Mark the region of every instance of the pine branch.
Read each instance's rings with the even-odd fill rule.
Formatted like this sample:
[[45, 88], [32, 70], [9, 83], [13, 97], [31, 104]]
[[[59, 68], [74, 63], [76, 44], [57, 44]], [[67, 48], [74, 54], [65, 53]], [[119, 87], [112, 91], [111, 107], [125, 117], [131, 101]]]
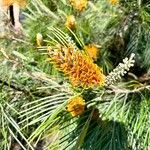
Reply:
[[48, 93], [44, 91], [40, 91], [40, 93], [35, 90], [31, 90], [30, 88], [29, 90], [24, 86], [25, 87], [21, 87], [17, 84], [13, 82], [9, 83], [5, 81], [4, 82], [1, 78], [0, 81], [1, 89], [4, 87], [2, 86], [6, 86], [14, 90], [14, 91], [18, 91], [24, 93], [26, 95], [31, 95], [39, 97], [45, 96], [49, 96], [51, 94], [49, 93]]
[[135, 89], [131, 90], [123, 88], [120, 88], [116, 86], [112, 85], [108, 86], [110, 87], [106, 87], [112, 91], [110, 92], [109, 90], [110, 95], [111, 93], [122, 94], [132, 94], [139, 93], [147, 89], [150, 90], [150, 85], [140, 87], [140, 88]]

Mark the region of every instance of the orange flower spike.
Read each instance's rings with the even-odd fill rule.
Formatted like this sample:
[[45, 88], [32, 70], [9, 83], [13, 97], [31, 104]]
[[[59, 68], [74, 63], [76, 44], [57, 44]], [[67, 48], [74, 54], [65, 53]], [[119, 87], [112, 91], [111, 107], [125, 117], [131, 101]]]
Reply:
[[67, 107], [67, 111], [70, 112], [73, 117], [75, 117], [82, 114], [84, 112], [85, 108], [85, 102], [81, 96], [77, 96], [72, 98], [68, 101]]
[[55, 52], [55, 49], [53, 54], [50, 50], [49, 54], [57, 68], [61, 71], [66, 75], [68, 76], [70, 81], [73, 86], [81, 86], [86, 88], [94, 86], [101, 86], [103, 85], [105, 81], [105, 77], [103, 73], [102, 72], [101, 68], [100, 68], [95, 64], [93, 62], [91, 58], [82, 52], [78, 50], [74, 51], [74, 49], [70, 48], [63, 48], [59, 51]]

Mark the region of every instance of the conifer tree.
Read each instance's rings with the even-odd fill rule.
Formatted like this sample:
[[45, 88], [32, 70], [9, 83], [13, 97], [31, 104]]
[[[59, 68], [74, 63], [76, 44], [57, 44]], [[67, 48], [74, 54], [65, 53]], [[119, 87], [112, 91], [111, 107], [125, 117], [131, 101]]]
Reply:
[[149, 71], [150, 67], [150, 45], [149, 47], [150, 39], [150, 4], [148, 0], [54, 0], [30, 0], [21, 12], [20, 16], [23, 27], [22, 33], [16, 33], [8, 21], [7, 32], [4, 36], [0, 36], [0, 102], [0, 149], [4, 150], [11, 149], [21, 148], [25, 150], [36, 150], [34, 149], [47, 150], [57, 149], [64, 150], [70, 150], [75, 149], [80, 150], [146, 150], [150, 149], [150, 131], [149, 127], [150, 121], [150, 75]]

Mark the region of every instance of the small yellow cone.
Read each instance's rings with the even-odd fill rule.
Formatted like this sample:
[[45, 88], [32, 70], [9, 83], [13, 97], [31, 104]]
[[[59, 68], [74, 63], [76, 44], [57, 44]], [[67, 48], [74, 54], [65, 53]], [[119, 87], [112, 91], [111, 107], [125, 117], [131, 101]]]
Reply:
[[74, 16], [73, 15], [68, 15], [70, 16], [67, 16], [65, 25], [67, 25], [65, 26], [71, 29], [74, 29], [76, 25], [76, 21]]
[[43, 37], [41, 33], [37, 33], [36, 38], [37, 46], [40, 47], [42, 46], [43, 41]]

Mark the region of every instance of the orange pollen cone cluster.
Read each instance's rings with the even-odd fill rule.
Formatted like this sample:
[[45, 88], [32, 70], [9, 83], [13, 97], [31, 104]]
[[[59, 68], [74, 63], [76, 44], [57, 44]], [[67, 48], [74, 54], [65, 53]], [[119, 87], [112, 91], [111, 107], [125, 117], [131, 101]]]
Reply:
[[70, 0], [71, 5], [77, 10], [79, 11], [83, 11], [87, 6], [88, 1], [86, 0]]
[[84, 112], [85, 108], [85, 102], [82, 97], [78, 96], [75, 97], [70, 99], [67, 105], [67, 111], [70, 112], [73, 117], [80, 115]]
[[103, 73], [101, 68], [100, 68], [95, 64], [94, 64], [92, 59], [87, 55], [83, 52], [79, 50], [74, 50], [74, 48], [68, 47], [70, 48], [62, 47], [61, 48], [53, 50], [50, 49], [49, 51], [49, 55], [51, 59], [51, 60], [59, 70], [63, 72], [66, 76], [67, 75], [70, 81], [73, 86], [83, 87], [87, 88], [95, 86], [101, 86], [103, 85], [105, 81], [105, 77]]
[[97, 59], [98, 51], [99, 50], [95, 44], [88, 44], [90, 45], [86, 45], [84, 48], [87, 53], [92, 59], [96, 60]]

